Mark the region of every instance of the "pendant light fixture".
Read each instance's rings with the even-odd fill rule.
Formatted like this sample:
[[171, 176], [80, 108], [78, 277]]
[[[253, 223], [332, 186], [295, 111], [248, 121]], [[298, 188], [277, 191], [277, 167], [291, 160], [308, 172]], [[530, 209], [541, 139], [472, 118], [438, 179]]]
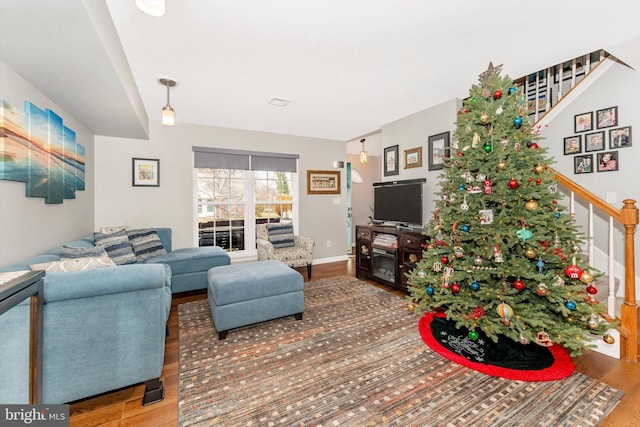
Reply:
[[365, 150], [364, 146], [365, 138], [362, 138], [360, 141], [362, 145], [362, 149], [360, 153], [360, 164], [364, 164], [363, 165], [367, 164], [368, 160], [367, 157], [367, 153]]
[[162, 17], [165, 13], [165, 0], [135, 0], [135, 3], [138, 8], [145, 13], [151, 16], [158, 17]]
[[173, 109], [170, 105], [170, 88], [176, 86], [176, 82], [169, 78], [159, 78], [158, 80], [160, 84], [166, 86], [167, 90], [167, 104], [162, 109], [162, 114], [161, 118], [162, 124], [167, 126], [171, 126], [175, 125], [175, 113]]

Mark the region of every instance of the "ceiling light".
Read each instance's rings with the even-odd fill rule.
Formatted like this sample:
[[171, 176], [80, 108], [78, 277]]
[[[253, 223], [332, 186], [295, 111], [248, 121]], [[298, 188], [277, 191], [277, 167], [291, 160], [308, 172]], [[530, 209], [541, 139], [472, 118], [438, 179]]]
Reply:
[[165, 0], [135, 0], [135, 4], [140, 10], [149, 15], [157, 17], [163, 16], [165, 13]]
[[284, 98], [280, 97], [273, 97], [269, 102], [269, 104], [283, 107], [288, 105], [291, 101], [291, 99]]
[[170, 87], [176, 86], [176, 82], [174, 80], [167, 78], [159, 78], [158, 80], [160, 84], [166, 86], [167, 90], [167, 104], [162, 109], [162, 124], [167, 126], [171, 126], [175, 125], [175, 113], [173, 109], [170, 105]]
[[360, 153], [360, 164], [364, 164], [363, 165], [367, 164], [368, 160], [367, 157], [367, 153], [365, 150], [364, 146], [365, 138], [362, 138], [360, 141], [362, 145], [362, 149]]

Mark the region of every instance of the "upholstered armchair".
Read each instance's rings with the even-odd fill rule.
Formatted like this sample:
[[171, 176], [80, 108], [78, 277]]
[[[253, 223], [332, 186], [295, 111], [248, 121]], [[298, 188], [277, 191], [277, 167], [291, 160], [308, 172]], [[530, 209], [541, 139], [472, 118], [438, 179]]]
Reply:
[[259, 224], [256, 228], [256, 239], [258, 255], [258, 260], [277, 260], [293, 268], [306, 266], [307, 270], [308, 278], [311, 279], [312, 264], [313, 257], [312, 255], [315, 242], [313, 238], [293, 235], [293, 228], [291, 224], [277, 223], [271, 224]]

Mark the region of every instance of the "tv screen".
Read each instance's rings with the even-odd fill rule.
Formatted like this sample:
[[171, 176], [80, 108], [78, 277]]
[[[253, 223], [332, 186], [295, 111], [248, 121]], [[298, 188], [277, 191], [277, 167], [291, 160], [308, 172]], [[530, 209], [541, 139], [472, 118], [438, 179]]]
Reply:
[[423, 201], [423, 184], [427, 180], [421, 179], [419, 180], [399, 181], [380, 183], [374, 183], [374, 212], [373, 219], [377, 222], [391, 222], [415, 225], [422, 225]]

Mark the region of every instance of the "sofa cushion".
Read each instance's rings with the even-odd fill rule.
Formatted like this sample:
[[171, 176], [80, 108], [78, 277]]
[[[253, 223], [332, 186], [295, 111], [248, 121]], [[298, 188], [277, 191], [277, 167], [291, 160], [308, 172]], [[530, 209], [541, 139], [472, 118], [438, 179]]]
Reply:
[[275, 248], [291, 247], [295, 246], [293, 230], [292, 224], [280, 223], [276, 223], [272, 224], [267, 224], [267, 229], [269, 240]]
[[162, 243], [155, 229], [139, 229], [133, 230], [127, 232], [129, 240], [133, 248], [137, 261], [141, 262], [149, 258], [167, 254], [167, 252]]
[[214, 267], [231, 264], [229, 254], [220, 247], [215, 246], [212, 247], [181, 248], [160, 256], [150, 258], [144, 261], [146, 263], [163, 263], [169, 265], [173, 276], [198, 272], [205, 272]]
[[61, 272], [65, 272], [97, 269], [102, 268], [112, 267], [116, 265], [106, 254], [100, 257], [91, 257], [67, 259], [58, 261], [54, 261], [46, 263], [34, 264], [30, 266], [32, 271], [41, 270], [48, 272], [46, 273]]
[[76, 247], [64, 245], [60, 251], [60, 259], [71, 259], [78, 258], [97, 257], [106, 256], [107, 254], [103, 246], [81, 247]]
[[137, 260], [131, 244], [127, 235], [126, 231], [118, 231], [118, 232], [106, 234], [99, 232], [94, 233], [95, 245], [104, 247], [109, 257], [113, 260], [115, 264], [120, 265], [135, 263]]

